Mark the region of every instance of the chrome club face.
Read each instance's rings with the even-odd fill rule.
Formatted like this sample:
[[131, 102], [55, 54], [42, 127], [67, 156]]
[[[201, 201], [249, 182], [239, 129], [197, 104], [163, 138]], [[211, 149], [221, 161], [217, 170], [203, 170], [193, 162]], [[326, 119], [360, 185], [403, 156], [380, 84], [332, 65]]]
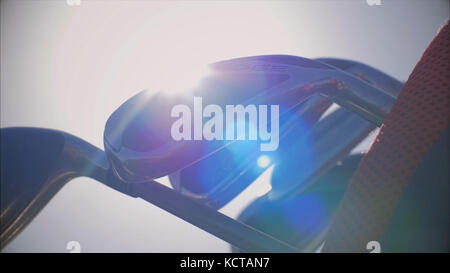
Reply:
[[221, 149], [230, 143], [222, 141], [176, 141], [170, 135], [173, 119], [170, 112], [175, 105], [192, 105], [192, 97], [203, 97], [203, 103], [218, 105], [224, 109], [227, 105], [247, 104], [260, 105], [278, 105], [281, 117], [316, 94], [324, 96], [350, 109], [379, 126], [396, 98], [343, 71], [321, 62], [293, 56], [274, 55], [241, 58], [210, 64], [211, 74], [203, 80], [199, 87], [179, 96], [169, 97], [160, 94], [152, 95], [148, 92], [144, 91], [127, 101], [112, 114], [106, 125], [104, 137], [105, 149], [111, 161], [114, 172], [123, 180], [129, 182], [140, 182], [167, 175], [187, 167]]
[[[268, 167], [274, 164], [282, 166], [275, 168], [272, 186], [271, 198], [277, 198], [294, 189], [300, 190], [308, 185], [308, 181], [329, 170], [339, 160], [346, 156], [350, 150], [366, 136], [376, 126], [347, 110], [342, 109], [325, 120], [315, 124], [331, 103], [328, 99], [316, 94], [306, 102], [296, 107], [291, 115], [283, 121], [285, 134], [281, 139], [279, 149], [273, 153], [263, 153], [254, 148], [251, 152], [244, 150], [246, 144], [234, 143], [229, 148], [223, 149], [206, 158], [195, 163], [169, 176], [173, 187], [182, 193], [215, 208], [219, 208], [236, 196], [262, 173]], [[395, 79], [367, 65], [348, 60], [328, 58], [317, 60], [341, 69], [379, 88], [396, 97], [401, 90], [403, 84]], [[257, 160], [266, 158], [268, 162], [267, 166], [261, 166]], [[290, 154], [291, 150], [303, 152]], [[310, 159], [313, 154], [316, 161]], [[301, 142], [295, 141], [302, 138]], [[297, 149], [292, 149], [295, 144]]]

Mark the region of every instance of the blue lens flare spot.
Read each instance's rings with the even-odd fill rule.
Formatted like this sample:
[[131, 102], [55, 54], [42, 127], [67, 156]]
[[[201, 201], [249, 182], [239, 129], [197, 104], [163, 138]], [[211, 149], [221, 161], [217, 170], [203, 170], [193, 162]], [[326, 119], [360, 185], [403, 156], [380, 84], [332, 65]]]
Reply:
[[266, 155], [264, 155], [260, 156], [257, 160], [257, 163], [260, 168], [265, 168], [269, 166], [271, 162], [270, 158]]
[[321, 194], [315, 193], [307, 193], [286, 202], [283, 206], [282, 212], [285, 220], [293, 230], [300, 232], [306, 236], [319, 234], [325, 228], [330, 216], [325, 203]]

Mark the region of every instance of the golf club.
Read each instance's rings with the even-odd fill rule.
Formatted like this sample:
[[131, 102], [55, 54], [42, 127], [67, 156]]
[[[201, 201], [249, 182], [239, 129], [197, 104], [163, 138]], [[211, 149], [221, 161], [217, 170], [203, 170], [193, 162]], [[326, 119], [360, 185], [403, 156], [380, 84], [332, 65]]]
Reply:
[[[249, 143], [231, 143], [228, 149], [223, 149], [210, 156], [168, 176], [175, 189], [212, 207], [219, 208], [228, 202], [243, 190], [263, 172], [269, 166], [277, 163], [281, 160], [298, 162], [298, 158], [292, 158], [288, 159], [283, 155], [284, 151], [288, 152], [293, 141], [310, 130], [315, 130], [321, 133], [310, 133], [319, 138], [312, 137], [312, 141], [318, 146], [323, 133], [332, 130], [333, 123], [328, 123], [325, 128], [319, 129], [311, 128], [331, 104], [319, 96], [313, 97], [306, 102], [300, 105], [297, 114], [300, 118], [294, 119], [289, 123], [281, 121], [280, 123], [285, 125], [281, 131], [288, 131], [288, 136], [282, 141], [278, 150], [274, 153], [261, 152], [256, 149], [244, 149]], [[333, 132], [336, 137], [333, 148], [335, 152], [330, 152], [327, 146], [324, 153], [309, 153], [321, 158], [315, 162], [325, 161], [324, 166], [317, 166], [323, 173], [338, 159], [337, 155], [343, 156], [374, 127], [354, 116], [355, 126], [350, 128], [344, 123], [341, 129], [337, 129], [341, 125], [339, 121], [335, 120], [336, 128]], [[404, 86], [401, 82], [374, 68], [358, 62], [348, 60], [331, 58], [321, 58], [316, 60], [329, 64], [350, 73], [396, 97]], [[257, 163], [260, 158], [266, 158], [271, 161], [264, 167]], [[335, 139], [325, 138], [324, 146]], [[359, 124], [365, 129], [359, 130], [355, 124]], [[355, 128], [358, 132], [350, 132], [350, 136], [346, 133]], [[351, 135], [355, 137], [349, 142]], [[341, 151], [335, 150], [342, 146]], [[326, 160], [327, 155], [332, 157]], [[349, 112], [348, 115], [356, 115]], [[303, 153], [307, 152], [302, 148]], [[276, 173], [280, 172], [278, 168]]]
[[[212, 141], [205, 146], [205, 141], [174, 141], [170, 136], [170, 109], [177, 104], [192, 104], [188, 94], [172, 97], [141, 92], [126, 102], [113, 113], [106, 123], [104, 138], [106, 157], [101, 150], [73, 136], [62, 132], [33, 128], [2, 128], [2, 181], [2, 195], [9, 197], [2, 202], [1, 223], [1, 237], [2, 247], [24, 227], [65, 183], [76, 176], [89, 176], [128, 195], [142, 198], [174, 214], [246, 251], [263, 251], [290, 252], [299, 250], [217, 212], [152, 180], [188, 166], [228, 145], [222, 141]], [[323, 63], [298, 57], [273, 55], [242, 58], [216, 63], [210, 66], [213, 72], [193, 94], [204, 98], [205, 102], [224, 106], [228, 104], [278, 104], [282, 116], [317, 93], [348, 108], [376, 125], [380, 125], [396, 98], [343, 71]], [[35, 170], [40, 176], [34, 176]]]

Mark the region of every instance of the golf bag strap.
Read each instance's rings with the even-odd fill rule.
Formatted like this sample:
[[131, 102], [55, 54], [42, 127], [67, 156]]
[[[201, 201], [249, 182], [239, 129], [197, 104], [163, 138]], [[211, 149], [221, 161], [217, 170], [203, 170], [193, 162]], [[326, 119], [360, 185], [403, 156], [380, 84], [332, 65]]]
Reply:
[[[450, 75], [450, 31], [448, 21], [441, 29], [423, 54], [420, 60], [409, 77], [403, 89], [387, 117], [369, 151], [361, 161], [355, 173], [349, 182], [347, 190], [339, 207], [326, 239], [322, 252], [368, 252], [366, 248], [369, 241], [379, 241], [388, 225], [405, 186], [412, 177], [427, 153], [445, 130], [449, 127]], [[427, 183], [426, 180], [419, 183]]]

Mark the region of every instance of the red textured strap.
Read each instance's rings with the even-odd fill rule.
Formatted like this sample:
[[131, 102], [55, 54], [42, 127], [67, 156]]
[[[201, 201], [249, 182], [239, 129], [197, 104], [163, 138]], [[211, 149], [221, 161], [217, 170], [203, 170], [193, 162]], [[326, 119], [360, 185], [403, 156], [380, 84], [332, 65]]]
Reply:
[[324, 252], [368, 252], [365, 247], [369, 241], [379, 241], [393, 213], [395, 207], [402, 194], [403, 189], [418, 167], [423, 158], [443, 131], [449, 126], [450, 74], [450, 42], [449, 23], [447, 22], [425, 51], [409, 78], [382, 126], [380, 131], [369, 152], [362, 160], [350, 182], [339, 208], [323, 249]]

